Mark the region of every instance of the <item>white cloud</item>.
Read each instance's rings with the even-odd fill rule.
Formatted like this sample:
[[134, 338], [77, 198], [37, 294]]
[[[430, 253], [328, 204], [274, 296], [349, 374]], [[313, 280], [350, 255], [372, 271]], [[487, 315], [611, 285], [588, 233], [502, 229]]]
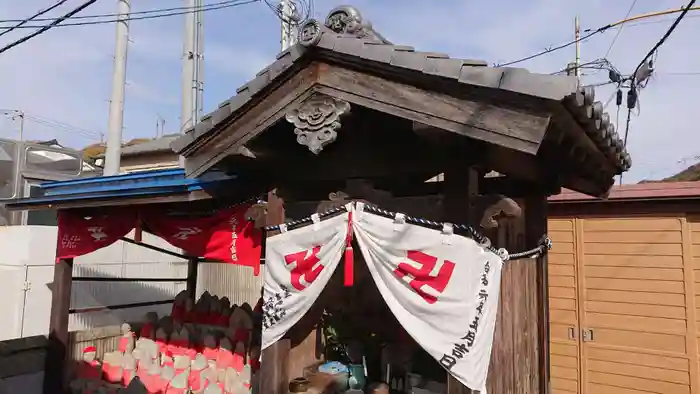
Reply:
[[[624, 17], [632, 1], [574, 0], [493, 0], [486, 2], [455, 0], [428, 1], [420, 0], [355, 0], [348, 3], [355, 4], [380, 32], [396, 43], [411, 45], [423, 50], [446, 52], [454, 57], [483, 59], [492, 63], [512, 60], [573, 39], [573, 16], [579, 13], [583, 29], [596, 28]], [[0, 56], [0, 108], [15, 108], [101, 133], [106, 127], [108, 102], [110, 95], [114, 25], [56, 28]], [[695, 94], [700, 88], [700, 76], [668, 75], [675, 72], [697, 72], [700, 68], [700, 52], [692, 50], [700, 31], [699, 19], [688, 18], [660, 51], [657, 65], [658, 75], [641, 94], [641, 115], [632, 119], [629, 148], [635, 164], [626, 181], [636, 181], [650, 176], [663, 177], [681, 169], [678, 159], [700, 154], [693, 113], [698, 101]], [[165, 117], [168, 125], [178, 125], [182, 17], [132, 23], [129, 57], [124, 139], [151, 135], [157, 115]], [[279, 46], [279, 23], [262, 3], [206, 13], [205, 76], [205, 110], [213, 109], [274, 58]], [[667, 17], [624, 28], [608, 59], [624, 72], [630, 72], [671, 23]], [[537, 72], [549, 73], [563, 68], [574, 56], [574, 46], [516, 65]], [[80, 134], [27, 122], [28, 138], [57, 138], [76, 147], [91, 141]], [[45, 0], [0, 0], [0, 13], [5, 19], [20, 18], [46, 6]], [[582, 61], [591, 61], [604, 55], [617, 31], [611, 30], [582, 43]], [[632, 14], [679, 7], [678, 2], [670, 0], [639, 0]], [[170, 0], [150, 0], [146, 2], [133, 2], [134, 10], [173, 6]], [[341, 3], [335, 0], [316, 0], [316, 17], [323, 18], [328, 10]], [[114, 13], [115, 3], [99, 2], [82, 14]], [[0, 44], [7, 43], [28, 31], [0, 36]], [[12, 135], [14, 123], [3, 121], [0, 126], [7, 136]], [[584, 82], [605, 81], [605, 73], [585, 77]], [[609, 88], [598, 89], [598, 97], [605, 101], [612, 92]], [[616, 117], [614, 104], [607, 109]], [[620, 119], [624, 124], [624, 107]]]

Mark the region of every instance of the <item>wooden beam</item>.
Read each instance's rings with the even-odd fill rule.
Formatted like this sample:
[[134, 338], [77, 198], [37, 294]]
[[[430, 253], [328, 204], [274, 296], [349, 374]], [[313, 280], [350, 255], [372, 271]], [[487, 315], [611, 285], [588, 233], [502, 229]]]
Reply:
[[324, 94], [385, 113], [445, 130], [478, 140], [535, 155], [544, 136], [550, 119], [548, 112], [519, 108], [505, 104], [491, 102], [484, 99], [466, 100], [446, 94], [428, 91], [406, 84], [390, 81], [383, 78], [344, 68], [321, 63], [319, 74], [319, 83], [323, 86], [316, 89]]
[[186, 288], [188, 295], [193, 302], [193, 306], [196, 299], [196, 290], [197, 284], [198, 268], [200, 260], [198, 257], [192, 257], [188, 259], [188, 271], [187, 275]]
[[552, 174], [556, 171], [548, 170], [542, 163], [538, 162], [538, 157], [496, 146], [489, 146], [484, 153], [483, 164], [487, 168], [498, 172], [514, 179], [536, 183], [542, 183], [557, 184], [555, 178]]
[[69, 341], [68, 328], [72, 281], [73, 258], [69, 259], [60, 259], [55, 266], [53, 283], [51, 287], [52, 293], [49, 333], [49, 340], [44, 371], [43, 394], [53, 394], [64, 391], [67, 387], [65, 380], [65, 375], [67, 363]]
[[[260, 373], [260, 393], [271, 394], [287, 394], [289, 381], [289, 357], [291, 349], [291, 341], [287, 338], [282, 338], [264, 350], [262, 352], [261, 368]], [[270, 226], [284, 223], [285, 217], [284, 201], [272, 191], [268, 193], [267, 206], [266, 225]], [[267, 235], [270, 236], [275, 234], [273, 233]]]
[[[483, 177], [478, 180], [478, 188], [480, 195], [503, 195], [512, 198], [519, 198], [534, 194], [533, 191], [548, 195], [555, 195], [560, 193], [561, 188], [551, 185], [547, 185], [514, 179], [506, 176], [499, 177]], [[403, 182], [392, 182], [392, 180], [378, 180], [376, 183], [397, 197], [406, 197], [439, 195], [444, 194], [447, 187], [446, 182], [441, 181], [433, 182], [426, 182], [422, 179], [410, 179]], [[454, 185], [453, 187], [466, 187], [466, 185]]]
[[[470, 208], [474, 199], [478, 194], [478, 173], [474, 168], [470, 167], [466, 169], [457, 167], [450, 170], [444, 174], [445, 180], [445, 191], [443, 205], [443, 221], [453, 223], [470, 223], [479, 219], [474, 218]], [[470, 394], [473, 392], [457, 380], [448, 373], [447, 376], [447, 394]]]

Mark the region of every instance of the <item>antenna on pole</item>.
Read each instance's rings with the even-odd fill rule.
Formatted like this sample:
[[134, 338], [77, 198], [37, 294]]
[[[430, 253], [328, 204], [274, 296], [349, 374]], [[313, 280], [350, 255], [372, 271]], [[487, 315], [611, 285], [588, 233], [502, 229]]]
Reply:
[[129, 36], [129, 25], [128, 18], [131, 7], [130, 0], [118, 0], [117, 3], [118, 22], [116, 24], [116, 37], [114, 61], [112, 81], [112, 90], [109, 111], [107, 139], [105, 158], [104, 175], [118, 175], [120, 166], [124, 104], [128, 44]]

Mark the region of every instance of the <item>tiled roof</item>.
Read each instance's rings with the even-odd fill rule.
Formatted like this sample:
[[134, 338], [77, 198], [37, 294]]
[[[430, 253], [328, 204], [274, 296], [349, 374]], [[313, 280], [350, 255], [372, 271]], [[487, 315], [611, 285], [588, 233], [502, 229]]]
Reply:
[[153, 140], [147, 141], [132, 145], [125, 146], [121, 148], [121, 156], [130, 156], [142, 154], [165, 152], [171, 151], [170, 144], [180, 136], [179, 134], [177, 135], [168, 135]]
[[371, 67], [398, 68], [414, 70], [425, 74], [454, 80], [469, 85], [504, 90], [535, 97], [568, 103], [566, 107], [585, 129], [595, 144], [621, 172], [628, 169], [631, 162], [611, 124], [609, 115], [602, 113], [602, 103], [593, 101], [595, 91], [591, 88], [579, 89], [577, 77], [531, 73], [521, 68], [499, 67], [488, 67], [486, 62], [481, 60], [455, 59], [441, 53], [415, 51], [414, 47], [391, 44], [368, 25], [364, 24], [358, 11], [351, 7], [340, 7], [331, 11], [324, 25], [312, 19], [301, 26], [298, 44], [278, 54], [275, 62], [259, 72], [256, 77], [237, 89], [236, 95], [220, 104], [218, 109], [203, 117], [202, 121], [186, 132], [184, 136], [174, 141], [171, 146], [174, 151], [181, 153], [192, 143], [207, 133], [239, 109], [301, 59], [313, 56], [322, 59], [342, 59]]

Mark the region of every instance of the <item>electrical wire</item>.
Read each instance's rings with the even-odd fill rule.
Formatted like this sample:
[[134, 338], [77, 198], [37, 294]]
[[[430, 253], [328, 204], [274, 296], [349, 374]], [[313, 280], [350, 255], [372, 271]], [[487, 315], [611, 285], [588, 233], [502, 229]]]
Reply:
[[273, 3], [272, 0], [263, 0], [268, 7], [282, 22], [292, 24], [298, 24], [302, 21], [310, 19], [313, 15], [314, 11], [314, 4], [313, 0], [285, 0], [291, 2], [293, 14], [291, 20], [288, 21], [282, 10], [279, 3]]
[[10, 33], [10, 32], [19, 28], [31, 21], [41, 21], [43, 18], [36, 18], [47, 13], [54, 9], [59, 7], [69, 0], [60, 0], [53, 5], [49, 7], [39, 11], [33, 15], [28, 18], [21, 20], [15, 20], [11, 22], [17, 22], [17, 24], [9, 28], [2, 32], [0, 32], [0, 36]]
[[655, 75], [670, 76], [696, 76], [700, 75], [700, 72], [665, 72], [663, 73], [655, 73]]
[[[609, 47], [606, 53], [606, 54], [602, 57], [607, 58], [612, 50], [625, 25], [623, 23], [618, 30]], [[633, 1], [624, 19], [628, 19], [630, 15], [638, 0], [633, 0]]]
[[[240, 0], [227, 0], [200, 6], [177, 7], [169, 8], [164, 8], [130, 12], [130, 15], [140, 15], [167, 12], [189, 10], [195, 11], [203, 7], [224, 5], [238, 2]], [[108, 13], [104, 14], [99, 14], [75, 16], [72, 18], [73, 20], [88, 19], [111, 18], [119, 18], [121, 14], [115, 13]], [[39, 22], [50, 22], [55, 20], [57, 18], [32, 18], [32, 21]], [[23, 20], [15, 20], [10, 19], [6, 20], [0, 20], [1, 23], [19, 22]]]
[[571, 46], [577, 43], [588, 39], [599, 33], [601, 33], [608, 27], [604, 27], [591, 32], [580, 38], [555, 47], [546, 49], [545, 50], [520, 59], [504, 63], [500, 63], [494, 64], [494, 67], [503, 67], [512, 65], [517, 63], [521, 63], [525, 61], [533, 59]]
[[[147, 13], [152, 13], [161, 12], [160, 14], [123, 18], [119, 18], [104, 20], [79, 22], [63, 23], [54, 27], [86, 26], [91, 25], [110, 24], [125, 21], [147, 20], [152, 19], [190, 14], [202, 11], [202, 12], [225, 9], [259, 2], [263, 0], [229, 0], [221, 2], [197, 7], [179, 7], [185, 11], [171, 12], [163, 12], [160, 10], [151, 10]], [[44, 25], [36, 25], [32, 26], [23, 26], [19, 28], [39, 29], [45, 27]], [[0, 27], [0, 29], [9, 29], [6, 27]], [[147, 11], [143, 11], [140, 13], [144, 13]]]
[[494, 67], [502, 67], [511, 65], [539, 57], [571, 46], [577, 43], [582, 42], [595, 35], [601, 33], [610, 28], [610, 25], [606, 25], [591, 32], [580, 38], [564, 44], [551, 48], [549, 48], [529, 56], [516, 60], [504, 63], [494, 64]]
[[28, 41], [33, 38], [40, 35], [54, 27], [58, 25], [62, 22], [66, 20], [85, 9], [94, 4], [98, 0], [89, 0], [84, 3], [51, 23], [30, 34], [11, 43], [1, 48], [0, 49], [0, 54], [1, 54], [23, 43]]
[[98, 141], [102, 140], [102, 134], [87, 133], [80, 130], [82, 129], [75, 129], [67, 127], [60, 127], [55, 123], [28, 116], [27, 120], [40, 125], [50, 128], [53, 133], [60, 132], [65, 132], [70, 134], [79, 136], [91, 141]]
[[[640, 26], [670, 22], [676, 19], [673, 18], [661, 18], [663, 19], [649, 21], [633, 22], [628, 22], [618, 26], [614, 26], [613, 29], [621, 29], [623, 25], [628, 29], [632, 27], [636, 27]], [[687, 15], [684, 19], [689, 19], [700, 18], [700, 15]]]
[[[516, 60], [504, 63], [498, 63], [494, 64], [494, 67], [502, 67], [511, 65], [536, 58], [568, 47], [577, 43], [585, 41], [595, 35], [606, 31], [612, 28], [617, 28], [619, 32], [625, 24], [617, 22], [600, 27], [596, 29], [585, 29], [583, 32], [588, 34], [576, 40], [551, 48], [547, 49], [526, 57]], [[647, 24], [660, 23], [667, 21], [665, 19], [660, 21], [652, 21], [629, 24], [628, 27], [638, 26]], [[683, 10], [682, 15], [685, 15], [690, 10], [687, 5]], [[700, 15], [692, 15], [687, 17], [690, 18], [700, 17]], [[567, 71], [565, 69], [559, 72]], [[690, 4], [694, 4], [693, 0]]]
[[[635, 80], [637, 72], [642, 68], [647, 61], [666, 41], [677, 27], [681, 21], [690, 10], [696, 1], [697, 0], [691, 0], [667, 31], [662, 37], [651, 49], [638, 65], [632, 74], [631, 78], [631, 92], [636, 90], [636, 82]], [[632, 110], [631, 106], [628, 105], [626, 124], [623, 145], [625, 148], [627, 143], [630, 125]]]
[[93, 138], [100, 139], [104, 133], [93, 130], [86, 129], [53, 119], [38, 115], [24, 112], [24, 115], [27, 120], [50, 127], [56, 129], [81, 135], [87, 138]]

